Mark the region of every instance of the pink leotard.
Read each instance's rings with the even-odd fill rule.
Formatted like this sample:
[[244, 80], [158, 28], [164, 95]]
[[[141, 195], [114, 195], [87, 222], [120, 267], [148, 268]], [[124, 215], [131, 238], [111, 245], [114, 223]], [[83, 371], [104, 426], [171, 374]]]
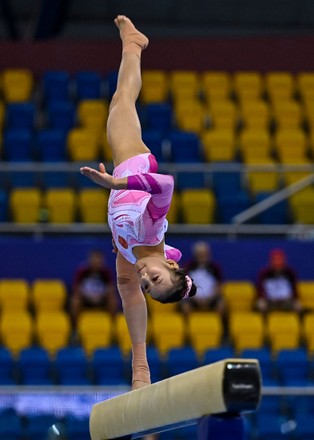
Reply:
[[[158, 165], [154, 156], [149, 153], [145, 153], [133, 157], [123, 162], [116, 167], [113, 173], [114, 178], [128, 177], [128, 189], [120, 190], [111, 190], [108, 205], [108, 222], [111, 229], [114, 241], [120, 253], [130, 262], [134, 264], [137, 260], [132, 251], [134, 246], [144, 245], [153, 246], [159, 244], [163, 239], [168, 226], [168, 222], [166, 216], [170, 206], [174, 186], [173, 177], [169, 175], [157, 174]], [[181, 252], [177, 249], [165, 244], [165, 256], [178, 262], [181, 257]]]

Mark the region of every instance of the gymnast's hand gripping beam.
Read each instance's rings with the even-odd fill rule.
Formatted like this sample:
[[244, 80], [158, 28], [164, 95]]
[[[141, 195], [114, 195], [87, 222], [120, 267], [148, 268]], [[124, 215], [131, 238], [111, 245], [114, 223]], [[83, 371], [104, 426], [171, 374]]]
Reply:
[[238, 413], [257, 410], [261, 395], [261, 376], [258, 361], [253, 359], [227, 359], [207, 365], [130, 392], [96, 404], [93, 406], [90, 417], [90, 432], [92, 440], [109, 440], [129, 435], [135, 438], [142, 436], [149, 432], [158, 432], [189, 421], [193, 422], [206, 415], [224, 413]]

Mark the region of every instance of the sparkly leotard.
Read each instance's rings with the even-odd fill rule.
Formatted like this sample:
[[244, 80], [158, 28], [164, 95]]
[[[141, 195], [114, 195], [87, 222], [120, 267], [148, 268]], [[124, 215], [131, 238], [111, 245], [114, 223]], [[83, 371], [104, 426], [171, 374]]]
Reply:
[[[114, 178], [128, 177], [128, 189], [118, 190], [111, 190], [108, 205], [108, 222], [111, 229], [114, 241], [119, 251], [128, 261], [134, 264], [136, 259], [132, 251], [133, 247], [141, 245], [152, 246], [159, 244], [163, 239], [168, 226], [168, 222], [166, 216], [170, 206], [174, 186], [173, 177], [169, 175], [157, 174], [158, 165], [154, 156], [149, 153], [145, 153], [133, 157], [123, 162], [116, 167], [113, 174]], [[181, 252], [177, 249], [165, 244], [165, 256], [178, 262], [181, 257]]]

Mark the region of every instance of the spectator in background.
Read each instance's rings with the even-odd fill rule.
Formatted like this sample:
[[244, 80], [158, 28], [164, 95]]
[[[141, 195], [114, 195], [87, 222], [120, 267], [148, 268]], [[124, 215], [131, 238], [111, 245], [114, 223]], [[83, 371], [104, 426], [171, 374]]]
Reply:
[[298, 299], [297, 286], [297, 278], [293, 269], [287, 264], [287, 260], [285, 252], [280, 249], [273, 249], [270, 253], [268, 266], [261, 270], [258, 277], [257, 288], [258, 297], [256, 306], [258, 310], [264, 313], [274, 310], [292, 311], [301, 312], [301, 306]]
[[224, 299], [221, 292], [222, 274], [219, 265], [212, 261], [211, 249], [209, 245], [205, 242], [200, 241], [195, 243], [193, 247], [193, 258], [187, 266], [186, 271], [190, 276], [197, 287], [197, 295], [186, 300], [180, 303], [180, 308], [183, 313], [187, 314], [192, 311], [213, 311], [221, 313], [223, 316], [225, 309]]
[[89, 253], [88, 260], [80, 265], [76, 271], [74, 278], [73, 289], [70, 306], [73, 320], [75, 324], [81, 311], [87, 309], [108, 311], [112, 316], [116, 313], [118, 306], [117, 297], [115, 291], [113, 280], [113, 275], [110, 270], [106, 265], [103, 253], [99, 250], [93, 250]]

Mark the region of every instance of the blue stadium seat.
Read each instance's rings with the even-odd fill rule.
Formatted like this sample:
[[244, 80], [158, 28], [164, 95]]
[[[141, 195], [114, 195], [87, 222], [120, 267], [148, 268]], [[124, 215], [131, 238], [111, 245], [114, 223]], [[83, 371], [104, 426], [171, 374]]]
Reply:
[[69, 186], [71, 182], [71, 174], [68, 173], [64, 171], [49, 171], [42, 173], [40, 177], [40, 184], [43, 189], [56, 188], [64, 188]]
[[33, 139], [33, 135], [31, 131], [24, 129], [9, 129], [4, 131], [3, 139], [4, 157], [6, 160], [19, 162], [24, 161], [29, 161], [34, 160], [33, 153], [34, 153], [32, 141]]
[[105, 80], [107, 87], [107, 94], [109, 98], [110, 99], [111, 99], [116, 90], [118, 75], [118, 71], [113, 71], [106, 75]]
[[9, 186], [12, 188], [32, 188], [37, 186], [38, 182], [38, 173], [35, 171], [15, 171], [15, 170], [9, 173]]
[[102, 80], [101, 76], [98, 72], [90, 71], [81, 71], [76, 74], [75, 78], [76, 92], [77, 97], [79, 100], [90, 99], [100, 99], [102, 92]]
[[151, 151], [151, 153], [155, 156], [158, 163], [169, 161], [170, 151], [167, 151], [166, 146], [162, 132], [160, 130], [152, 129], [144, 129], [142, 132], [142, 139], [143, 141]]
[[268, 379], [273, 380], [275, 371], [274, 370], [274, 366], [270, 350], [266, 347], [259, 349], [247, 349], [242, 351], [241, 356], [242, 358], [253, 359], [258, 359], [263, 379], [263, 381], [268, 380]]
[[238, 191], [232, 191], [220, 193], [216, 192], [217, 199], [218, 213], [218, 218], [221, 223], [231, 223], [233, 217], [245, 210], [249, 208], [251, 204], [249, 194], [243, 190]]
[[178, 131], [174, 130], [169, 134], [168, 139], [170, 141], [171, 149], [171, 158], [173, 162], [178, 163], [182, 162], [185, 163], [196, 163], [203, 162], [203, 159], [201, 153], [199, 137], [195, 133], [189, 132]]
[[230, 191], [239, 191], [242, 187], [241, 176], [240, 172], [234, 171], [228, 172], [213, 172], [212, 177], [212, 182], [213, 190], [218, 194], [222, 194], [227, 193]]
[[94, 379], [97, 385], [126, 385], [127, 383], [125, 372], [125, 364], [123, 356], [119, 348], [114, 346], [109, 348], [99, 349], [95, 350], [92, 361], [91, 362], [94, 375]]
[[310, 364], [308, 358], [308, 354], [304, 348], [300, 348], [293, 350], [282, 350], [277, 354], [276, 361], [276, 367], [278, 375], [282, 382], [283, 386], [305, 386], [309, 384], [309, 368]]
[[48, 103], [46, 110], [47, 114], [47, 122], [50, 128], [61, 129], [67, 131], [71, 129], [75, 125], [76, 117], [76, 111], [75, 106], [72, 102], [68, 101], [55, 101]]
[[169, 103], [151, 103], [146, 105], [145, 111], [146, 115], [146, 123], [148, 128], [152, 129], [156, 129], [160, 130], [165, 134], [171, 130], [172, 126], [173, 119], [172, 108]]
[[[260, 404], [259, 411], [262, 414], [278, 414], [278, 415], [282, 413], [285, 407], [285, 400], [280, 396], [274, 396], [264, 395], [266, 396], [262, 396], [262, 399]], [[264, 381], [263, 380], [263, 385], [265, 385]]]
[[5, 189], [0, 189], [0, 222], [4, 222], [8, 221], [8, 196], [7, 191], [3, 190]]
[[155, 348], [157, 347], [152, 346], [148, 346], [147, 349], [147, 357], [150, 369], [151, 381], [152, 383], [157, 382], [163, 379], [164, 379], [165, 375], [164, 368], [164, 363], [163, 359], [160, 354], [159, 350]]
[[28, 129], [33, 130], [35, 123], [35, 117], [36, 111], [35, 104], [31, 102], [25, 102], [23, 103], [13, 103], [7, 104], [6, 111], [6, 125], [8, 129]]
[[70, 98], [70, 76], [68, 72], [62, 71], [47, 71], [43, 77], [43, 95], [46, 102], [58, 101], [62, 100], [65, 101]]
[[45, 439], [50, 438], [48, 433], [54, 423], [58, 427], [58, 420], [55, 416], [51, 415], [30, 415], [25, 416], [25, 424], [24, 433], [27, 439], [28, 440], [41, 440]]
[[65, 429], [67, 436], [67, 440], [85, 440], [90, 438], [89, 429], [89, 418], [81, 418], [68, 416], [65, 420]]
[[13, 357], [11, 353], [8, 349], [4, 347], [0, 347], [0, 385], [16, 385], [16, 381], [14, 377], [15, 362]]
[[289, 421], [283, 418], [279, 414], [273, 413], [267, 413], [259, 412], [256, 417], [258, 437], [259, 440], [279, 440], [281, 439], [292, 440], [292, 432], [290, 432], [290, 426]]
[[58, 383], [62, 385], [89, 385], [91, 382], [88, 375], [88, 361], [85, 355], [84, 350], [80, 347], [67, 347], [69, 348], [64, 348], [58, 351], [56, 356], [55, 363], [55, 367], [57, 378]]
[[0, 416], [0, 438], [4, 440], [21, 440], [23, 432], [21, 418], [16, 414], [14, 410], [10, 409], [1, 411]]
[[205, 184], [205, 177], [203, 172], [178, 172], [177, 174], [176, 185], [176, 189], [180, 190], [189, 189], [199, 189], [204, 188]]
[[204, 354], [204, 358], [203, 359], [202, 364], [207, 365], [227, 358], [231, 358], [235, 356], [231, 347], [227, 346], [228, 347], [223, 347], [212, 349], [207, 350]]
[[[259, 223], [264, 224], [284, 224], [289, 223], [289, 217], [288, 204], [286, 200], [280, 202], [272, 207], [268, 208], [268, 209], [261, 213], [256, 217]], [[271, 195], [271, 193], [260, 193], [256, 195], [254, 202], [258, 203], [262, 201]]]
[[296, 436], [297, 440], [313, 440], [314, 436], [314, 431], [313, 418], [312, 418], [308, 416], [310, 415], [306, 414], [299, 413], [296, 418], [295, 423], [296, 421]]
[[166, 361], [167, 376], [170, 377], [180, 374], [184, 372], [192, 370], [200, 366], [199, 364], [195, 350], [191, 346], [186, 346], [188, 347], [176, 348], [169, 350]]
[[23, 385], [53, 385], [51, 366], [51, 361], [48, 354], [46, 350], [41, 347], [31, 347], [21, 351], [17, 364], [21, 377], [21, 381]]
[[60, 129], [45, 129], [38, 131], [37, 137], [37, 146], [40, 157], [42, 161], [47, 162], [53, 162], [66, 161], [66, 134], [64, 130]]

